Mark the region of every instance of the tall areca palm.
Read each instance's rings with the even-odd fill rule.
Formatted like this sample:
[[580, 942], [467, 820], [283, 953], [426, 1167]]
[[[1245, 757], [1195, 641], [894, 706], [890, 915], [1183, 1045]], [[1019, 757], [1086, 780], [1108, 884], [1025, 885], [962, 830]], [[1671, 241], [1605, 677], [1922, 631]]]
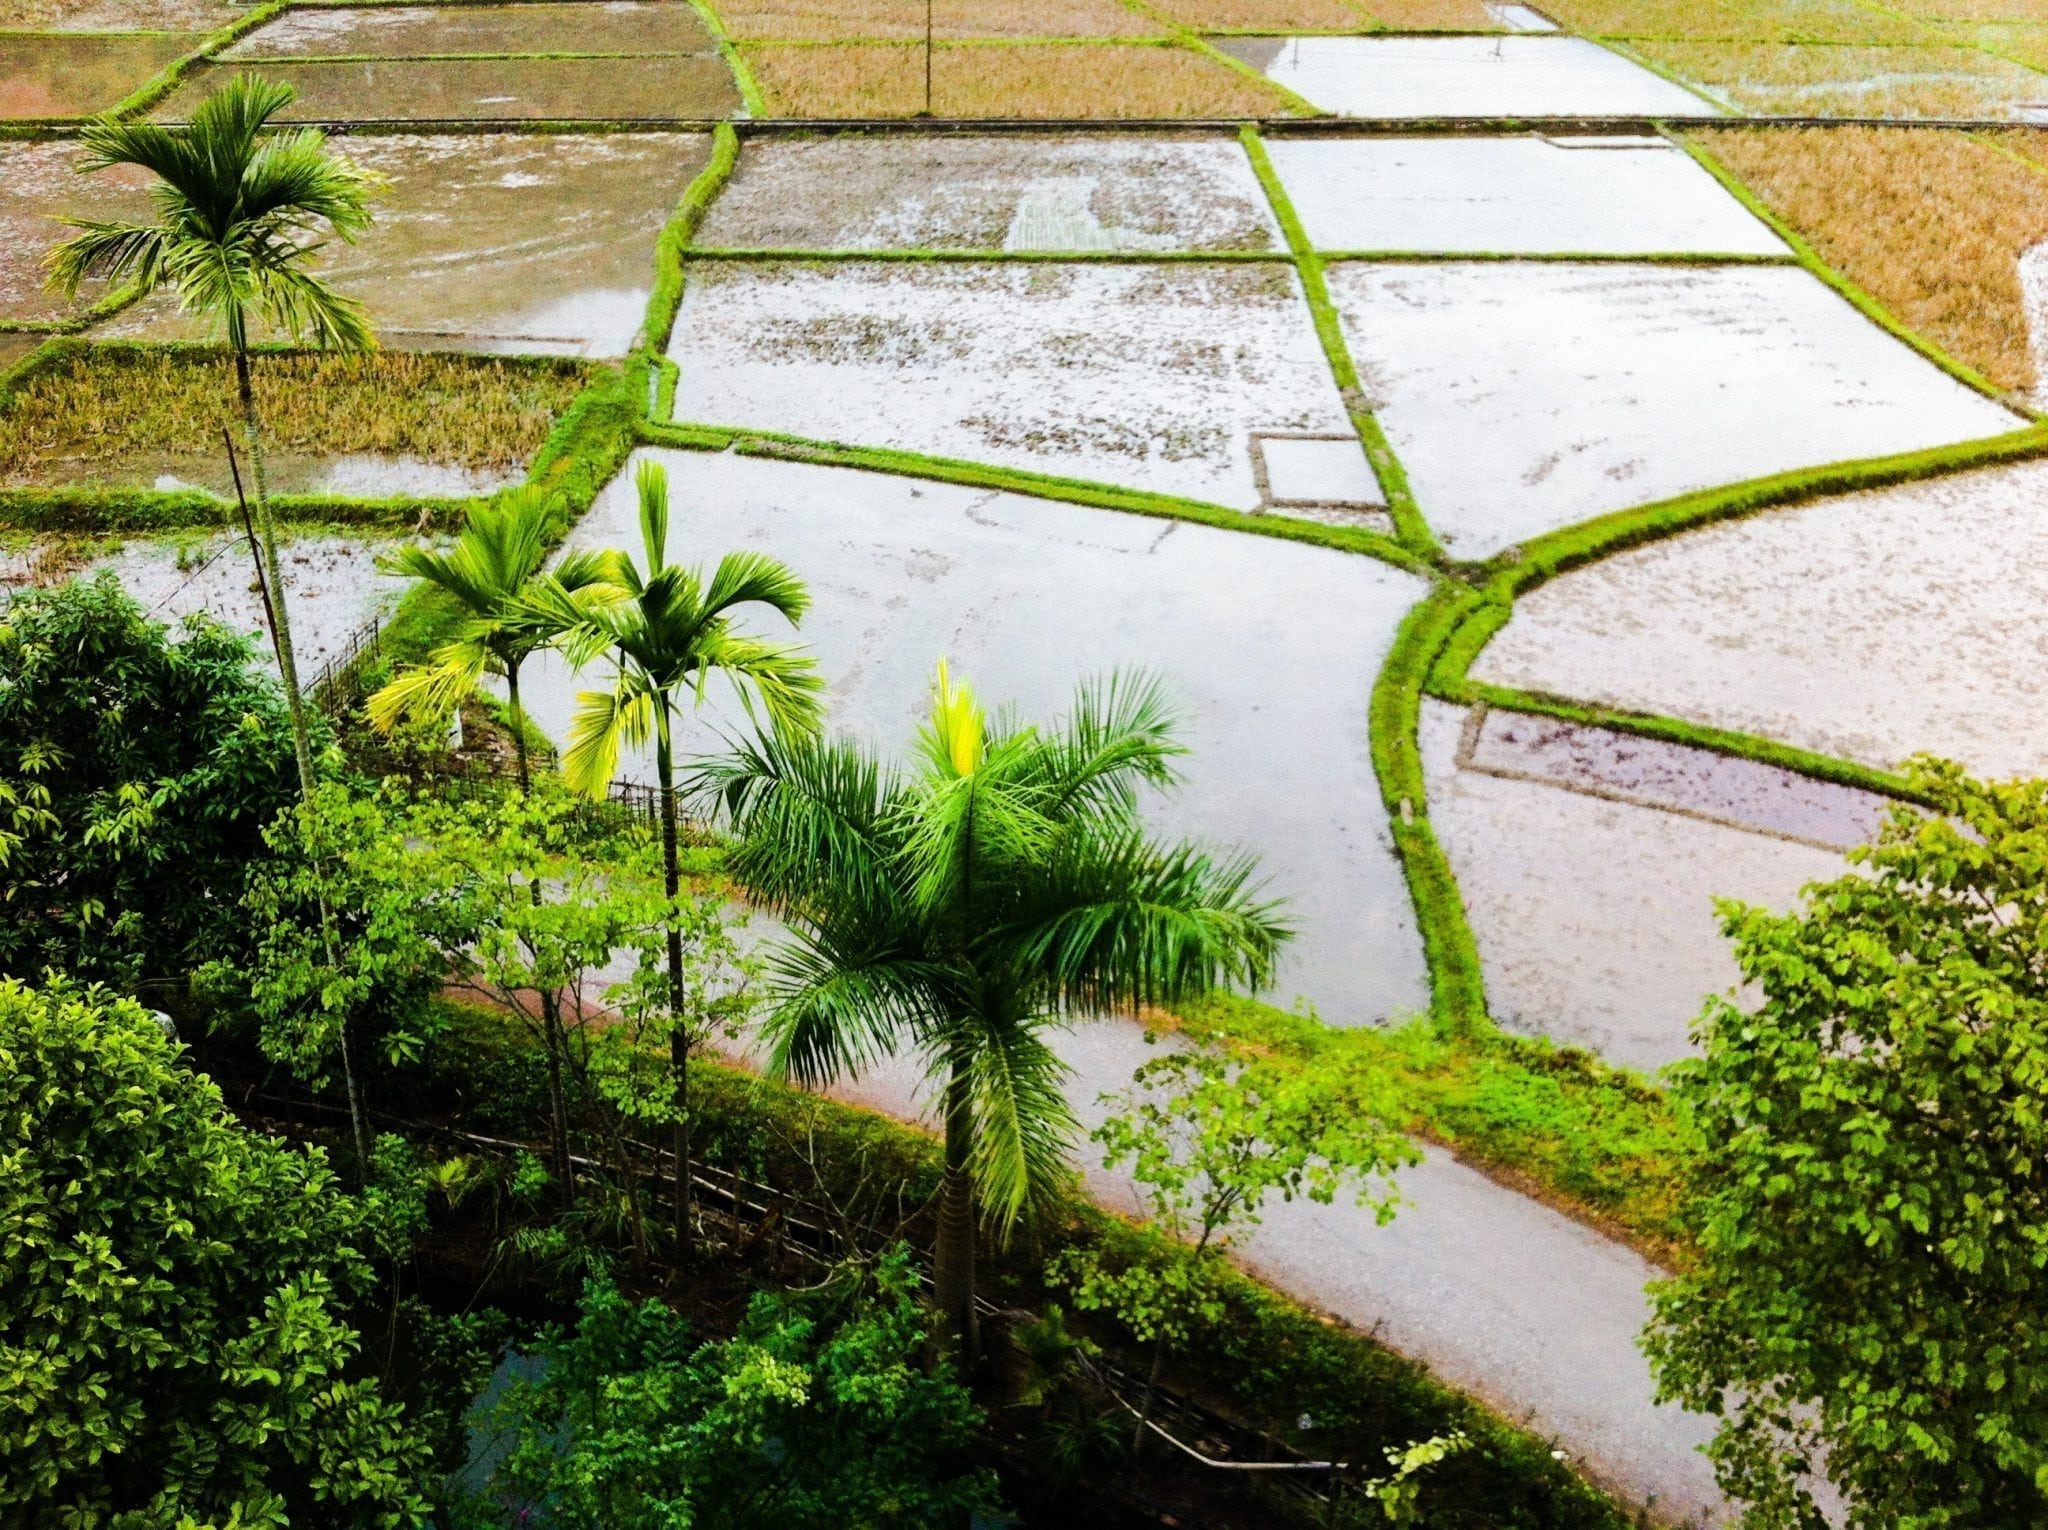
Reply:
[[250, 371], [249, 330], [252, 313], [295, 341], [309, 339], [322, 348], [355, 349], [375, 345], [360, 304], [335, 292], [307, 268], [325, 233], [349, 242], [372, 222], [367, 199], [375, 178], [328, 150], [324, 135], [313, 128], [264, 133], [270, 120], [295, 98], [293, 88], [243, 74], [202, 102], [188, 127], [101, 120], [83, 129], [81, 173], [134, 164], [157, 175], [152, 222], [67, 221], [82, 231], [49, 252], [49, 283], [69, 298], [87, 278], [130, 279], [144, 292], [174, 289], [182, 310], [223, 324], [234, 360], [238, 399], [253, 476], [272, 629], [291, 713], [302, 789], [311, 791], [310, 736], [299, 689]]
[[[520, 788], [530, 791], [531, 779], [519, 678], [523, 663], [546, 639], [518, 617], [520, 602], [546, 563], [550, 500], [543, 492], [525, 487], [508, 491], [494, 503], [473, 505], [453, 546], [444, 551], [412, 544], [379, 563], [384, 572], [410, 577], [445, 592], [470, 613], [453, 637], [430, 655], [427, 663], [406, 669], [369, 699], [367, 710], [372, 727], [387, 733], [403, 718], [444, 718], [478, 689], [487, 672], [506, 679]], [[614, 578], [619, 566], [615, 553], [585, 551], [566, 554], [551, 572], [555, 585], [571, 593]]]
[[[667, 560], [669, 504], [666, 472], [658, 462], [644, 461], [636, 478], [645, 567], [616, 552], [607, 581], [571, 591], [552, 575], [543, 575], [517, 606], [525, 629], [554, 643], [578, 669], [603, 659], [614, 668], [610, 689], [580, 693], [562, 766], [570, 787], [601, 798], [607, 791], [622, 747], [654, 745], [661, 814], [665, 891], [672, 905], [680, 892], [675, 752], [678, 715], [685, 702], [700, 704], [711, 676], [724, 675], [750, 710], [758, 706], [777, 735], [814, 733], [820, 722], [823, 684], [810, 658], [793, 646], [756, 637], [735, 627], [737, 609], [758, 603], [797, 625], [809, 607], [809, 593], [783, 564], [755, 552], [725, 554], [707, 581], [698, 570]], [[691, 1235], [687, 1061], [698, 1039], [687, 1030], [681, 929], [672, 916], [667, 933], [674, 1119], [675, 1235], [679, 1252], [688, 1253]]]
[[1154, 686], [1117, 680], [1081, 690], [1070, 716], [1046, 731], [987, 716], [940, 665], [932, 712], [909, 770], [898, 773], [849, 742], [768, 736], [703, 769], [692, 788], [726, 807], [739, 839], [728, 865], [751, 896], [788, 917], [797, 933], [773, 958], [772, 1068], [814, 1085], [857, 1070], [878, 1056], [913, 1048], [943, 1088], [944, 1161], [934, 1291], [957, 1337], [973, 1347], [976, 1206], [1002, 1236], [1056, 1177], [1075, 1128], [1047, 1031], [1067, 1018], [1186, 998], [1226, 984], [1261, 984], [1290, 929], [1253, 885], [1249, 859], [1216, 859], [1195, 844], [1159, 845], [1146, 836], [1137, 810], [1140, 786], [1170, 784], [1179, 747]]

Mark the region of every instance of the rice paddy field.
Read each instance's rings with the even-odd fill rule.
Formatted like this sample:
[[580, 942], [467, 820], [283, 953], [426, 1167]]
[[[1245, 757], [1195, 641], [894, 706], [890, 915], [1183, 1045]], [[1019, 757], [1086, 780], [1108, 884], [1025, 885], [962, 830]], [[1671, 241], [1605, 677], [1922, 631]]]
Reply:
[[[749, 547], [790, 561], [818, 602], [801, 634], [827, 670], [834, 721], [878, 744], [905, 737], [941, 654], [995, 698], [1046, 710], [1082, 675], [1139, 666], [1164, 677], [1193, 745], [1183, 789], [1152, 802], [1162, 825], [1253, 853], [1303, 932], [1265, 1000], [1357, 1036], [1422, 1016], [1463, 1045], [1562, 1047], [1565, 1069], [1625, 1069], [1640, 1090], [1689, 1052], [1702, 996], [1737, 984], [1713, 899], [1789, 907], [1874, 830], [1920, 751], [1996, 776], [2048, 774], [2040, 659], [2048, 631], [2048, 10], [2037, 0], [1547, 0], [933, 0], [881, 0], [658, 0], [240, 5], [221, 0], [0, 0], [0, 590], [106, 570], [167, 616], [208, 609], [252, 631], [256, 607], [232, 542], [234, 377], [217, 328], [169, 291], [49, 291], [45, 259], [75, 220], [148, 218], [145, 174], [77, 174], [79, 122], [95, 112], [180, 125], [222, 80], [248, 70], [293, 86], [289, 110], [376, 179], [373, 227], [315, 250], [310, 266], [364, 308], [379, 348], [322, 355], [259, 321], [254, 387], [289, 528], [303, 663], [317, 664], [405, 598], [376, 556], [520, 481], [553, 493], [568, 546], [630, 541], [634, 462], [666, 464], [687, 559]], [[1513, 1366], [1473, 1390], [1566, 1439], [1628, 1508], [1723, 1523], [1686, 1431], [1643, 1401], [1639, 1357], [1622, 1341], [1613, 1376], [1571, 1377], [1582, 1412], [1538, 1400]], [[546, 658], [529, 690], [538, 723], [561, 739], [577, 682]]]

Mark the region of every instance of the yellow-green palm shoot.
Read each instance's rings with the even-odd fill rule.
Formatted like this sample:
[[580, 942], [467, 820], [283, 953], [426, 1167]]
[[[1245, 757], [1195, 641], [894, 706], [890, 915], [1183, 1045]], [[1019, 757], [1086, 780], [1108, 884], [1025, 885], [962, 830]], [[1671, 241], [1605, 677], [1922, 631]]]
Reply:
[[[384, 572], [410, 577], [446, 593], [469, 613], [453, 637], [431, 653], [426, 663], [406, 669], [369, 699], [366, 712], [373, 727], [388, 734], [403, 719], [442, 720], [478, 690], [486, 674], [500, 674], [506, 681], [520, 788], [530, 790], [530, 768], [519, 675], [524, 661], [547, 640], [544, 634], [517, 620], [519, 599], [528, 593], [546, 563], [551, 502], [547, 496], [533, 488], [518, 488], [470, 509], [462, 532], [446, 551], [414, 544], [379, 562]], [[584, 551], [566, 554], [551, 572], [555, 587], [573, 593], [614, 579], [621, 563], [613, 553]]]
[[[823, 683], [810, 657], [794, 645], [757, 637], [735, 624], [740, 608], [759, 605], [796, 626], [810, 607], [808, 592], [788, 567], [760, 553], [735, 551], [722, 557], [711, 574], [668, 560], [669, 499], [666, 472], [658, 462], [644, 461], [635, 477], [645, 565], [618, 551], [606, 580], [574, 591], [552, 575], [541, 575], [517, 605], [518, 623], [559, 648], [576, 668], [608, 663], [614, 676], [608, 689], [580, 692], [562, 770], [572, 788], [602, 798], [616, 772], [621, 749], [654, 746], [663, 838], [665, 889], [673, 905], [680, 888], [675, 772], [678, 713], [701, 702], [712, 676], [722, 676], [735, 687], [747, 709], [778, 735], [813, 734], [821, 724]], [[699, 1039], [678, 1026], [672, 1034], [676, 1237], [679, 1252], [687, 1252], [690, 1238], [689, 1128], [687, 1098], [687, 1058]], [[671, 1010], [686, 1013], [681, 930], [672, 918], [667, 936]]]
[[299, 689], [249, 368], [249, 330], [252, 313], [292, 340], [335, 349], [369, 348], [375, 340], [360, 304], [332, 289], [308, 269], [326, 234], [350, 242], [372, 223], [368, 200], [376, 178], [329, 150], [323, 133], [307, 128], [265, 133], [268, 121], [295, 98], [293, 88], [242, 74], [199, 105], [189, 126], [98, 120], [83, 129], [81, 174], [131, 164], [155, 173], [153, 220], [115, 222], [67, 219], [79, 232], [48, 255], [49, 286], [72, 298], [87, 279], [129, 280], [141, 294], [169, 288], [185, 313], [208, 317], [223, 326], [235, 361], [238, 396], [253, 476], [272, 626], [293, 723], [302, 790], [313, 782], [310, 738]]

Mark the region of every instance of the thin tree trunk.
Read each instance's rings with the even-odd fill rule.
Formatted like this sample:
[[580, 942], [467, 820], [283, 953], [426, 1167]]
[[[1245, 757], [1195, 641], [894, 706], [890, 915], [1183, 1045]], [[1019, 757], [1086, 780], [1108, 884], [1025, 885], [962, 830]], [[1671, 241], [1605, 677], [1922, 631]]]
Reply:
[[1139, 1402], [1131, 1447], [1131, 1456], [1134, 1463], [1139, 1459], [1145, 1439], [1151, 1410], [1157, 1391], [1166, 1352], [1166, 1338], [1163, 1332], [1155, 1340], [1154, 1351], [1145, 1387]]
[[506, 662], [509, 699], [509, 708], [514, 738], [518, 785], [522, 794], [530, 794], [531, 786], [524, 717], [519, 688], [519, 660], [511, 659]]
[[672, 911], [680, 890], [677, 807], [668, 730], [663, 718], [657, 740], [657, 765], [661, 807], [665, 894], [672, 909], [667, 921], [667, 956], [670, 983], [674, 1185], [673, 1203], [676, 1258], [687, 1261], [693, 1253], [692, 1192], [689, 1168], [691, 1141], [689, 1106], [688, 1065], [693, 1041], [685, 1023], [685, 996], [681, 931]]
[[[270, 504], [246, 339], [239, 313], [230, 322], [238, 394], [249, 455], [266, 576], [264, 592], [291, 723], [302, 801], [310, 802], [315, 785], [309, 729], [299, 688], [283, 578], [277, 550], [276, 531]], [[369, 1144], [346, 1015], [339, 1018], [339, 1043], [354, 1142], [361, 1174], [369, 1174]], [[323, 934], [333, 959], [331, 917], [324, 895], [319, 899]]]
[[970, 1167], [971, 1129], [967, 1076], [963, 1058], [956, 1053], [951, 1059], [944, 1104], [944, 1176], [940, 1195], [934, 1266], [934, 1295], [951, 1339], [971, 1362], [979, 1356], [979, 1338], [974, 1301], [975, 1285], [976, 1230]]
[[[548, 1060], [551, 1147], [559, 1182], [559, 1193], [565, 1210], [574, 1206], [574, 1193], [563, 1068], [564, 1037], [561, 1016], [561, 999], [559, 991], [544, 981], [539, 995]], [[506, 671], [521, 796], [530, 795], [530, 780], [519, 688], [519, 660], [507, 660]], [[531, 899], [537, 909], [543, 897], [538, 877], [528, 883]]]

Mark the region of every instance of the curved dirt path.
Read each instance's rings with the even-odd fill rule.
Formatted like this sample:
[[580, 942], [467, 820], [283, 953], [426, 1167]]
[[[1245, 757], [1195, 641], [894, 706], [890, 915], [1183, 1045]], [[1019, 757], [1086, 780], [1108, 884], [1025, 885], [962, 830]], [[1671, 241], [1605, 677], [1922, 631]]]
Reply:
[[[1241, 1263], [1272, 1285], [1375, 1336], [1567, 1453], [1574, 1466], [1630, 1506], [1648, 1507], [1658, 1522], [1688, 1526], [1724, 1523], [1728, 1507], [1698, 1449], [1713, 1433], [1709, 1418], [1653, 1403], [1650, 1375], [1634, 1339], [1649, 1314], [1642, 1287], [1658, 1273], [1638, 1254], [1432, 1150], [1421, 1165], [1397, 1177], [1406, 1202], [1386, 1228], [1353, 1204], [1280, 1203], [1239, 1249]], [[1056, 1039], [1057, 1050], [1075, 1071], [1068, 1093], [1086, 1126], [1105, 1116], [1097, 1096], [1126, 1086], [1134, 1069], [1154, 1052], [1134, 1022], [1110, 1020], [1078, 1026]], [[831, 1090], [835, 1097], [905, 1119], [931, 1122], [916, 1067], [900, 1058]], [[1082, 1145], [1081, 1164], [1097, 1201], [1121, 1212], [1139, 1209], [1129, 1179], [1102, 1169], [1090, 1143]]]

